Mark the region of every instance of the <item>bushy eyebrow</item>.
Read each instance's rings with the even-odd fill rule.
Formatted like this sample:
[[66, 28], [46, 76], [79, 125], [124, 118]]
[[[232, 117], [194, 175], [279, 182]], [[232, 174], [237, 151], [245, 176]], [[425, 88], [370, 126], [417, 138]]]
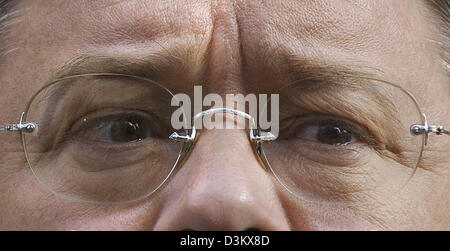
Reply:
[[150, 49], [131, 48], [125, 49], [114, 49], [113, 52], [100, 48], [82, 54], [69, 60], [65, 63], [53, 74], [48, 82], [70, 76], [91, 73], [110, 73], [123, 74], [137, 76], [155, 80], [164, 79], [173, 76], [182, 77], [185, 79], [193, 79], [206, 69], [206, 62], [205, 53], [194, 49], [197, 46], [187, 38], [179, 38], [183, 41], [176, 45], [164, 46], [157, 42], [154, 42], [154, 48]]
[[124, 74], [149, 78], [151, 79], [179, 68], [185, 68], [185, 63], [181, 59], [168, 52], [157, 52], [138, 57], [132, 57], [111, 55], [96, 53], [89, 53], [81, 55], [74, 59], [73, 59], [66, 63], [53, 75], [52, 79], [59, 79], [70, 76], [83, 74], [96, 73], [111, 73]]

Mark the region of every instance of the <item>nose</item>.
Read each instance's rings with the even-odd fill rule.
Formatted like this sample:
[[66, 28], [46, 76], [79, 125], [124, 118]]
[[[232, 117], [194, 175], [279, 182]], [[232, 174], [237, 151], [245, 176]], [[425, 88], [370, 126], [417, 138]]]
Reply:
[[168, 199], [155, 226], [155, 230], [182, 230], [186, 229], [203, 231], [208, 230], [278, 230], [289, 230], [289, 225], [276, 192], [273, 180], [270, 175], [259, 163], [253, 152], [245, 131], [237, 130], [211, 130], [204, 131], [184, 166], [175, 174], [171, 182], [173, 185]]

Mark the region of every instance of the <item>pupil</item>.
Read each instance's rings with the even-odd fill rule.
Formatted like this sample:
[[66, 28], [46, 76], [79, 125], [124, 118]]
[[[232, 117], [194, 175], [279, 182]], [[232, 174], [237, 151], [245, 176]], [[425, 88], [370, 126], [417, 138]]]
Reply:
[[111, 139], [116, 142], [123, 142], [121, 143], [128, 142], [139, 141], [145, 138], [145, 131], [141, 125], [142, 124], [138, 121], [134, 121], [127, 119], [129, 120], [123, 120], [114, 122], [111, 128]]
[[333, 145], [341, 145], [349, 143], [352, 139], [352, 135], [351, 132], [336, 125], [321, 125], [318, 132], [318, 140], [323, 143]]

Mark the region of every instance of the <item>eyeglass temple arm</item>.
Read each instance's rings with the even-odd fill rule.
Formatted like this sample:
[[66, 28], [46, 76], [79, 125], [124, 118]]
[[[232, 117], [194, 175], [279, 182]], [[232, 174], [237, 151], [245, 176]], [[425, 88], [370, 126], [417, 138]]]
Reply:
[[425, 145], [427, 145], [428, 141], [428, 135], [429, 133], [433, 133], [437, 135], [450, 135], [450, 131], [447, 130], [442, 126], [428, 125], [428, 122], [425, 114], [423, 114], [423, 116], [424, 124], [420, 125], [421, 124], [416, 124], [412, 125], [410, 130], [412, 135], [416, 135], [417, 136], [421, 135], [425, 135]]
[[36, 124], [32, 123], [23, 123], [24, 113], [25, 115], [24, 111], [21, 115], [20, 119], [18, 124], [8, 124], [4, 126], [0, 126], [0, 131], [18, 131], [28, 133], [33, 133], [37, 128]]

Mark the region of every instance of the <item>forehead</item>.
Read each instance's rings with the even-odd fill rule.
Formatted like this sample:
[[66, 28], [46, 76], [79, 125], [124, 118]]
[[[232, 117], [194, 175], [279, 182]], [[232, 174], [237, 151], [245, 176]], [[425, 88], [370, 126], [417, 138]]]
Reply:
[[[418, 1], [413, 1], [406, 6], [402, 0], [315, 0], [293, 1], [288, 0], [272, 1], [214, 1], [162, 0], [85, 0], [71, 1], [29, 0], [22, 3], [27, 12], [23, 19], [23, 30], [20, 34], [26, 34], [35, 46], [48, 49], [60, 57], [54, 57], [53, 65], [59, 65], [85, 51], [105, 51], [116, 53], [138, 54], [158, 48], [178, 47], [194, 53], [197, 58], [209, 58], [211, 65], [220, 64], [223, 68], [228, 62], [214, 63], [214, 51], [222, 51], [222, 60], [236, 60], [242, 63], [246, 74], [254, 78], [261, 74], [264, 63], [269, 69], [272, 62], [267, 62], [268, 58], [274, 61], [278, 58], [293, 55], [301, 59], [317, 59], [334, 62], [362, 65], [375, 69], [380, 69], [389, 75], [394, 76], [398, 82], [406, 81], [415, 70], [408, 71], [409, 76], [398, 74], [393, 69], [418, 67], [413, 62], [417, 62], [417, 58], [428, 58], [428, 54], [424, 51], [423, 56], [417, 56], [424, 47], [423, 21], [419, 12], [420, 7]], [[49, 62], [48, 56], [43, 56]]]
[[317, 42], [322, 41], [333, 47], [342, 47], [342, 49], [355, 49], [355, 45], [366, 46], [380, 41], [376, 38], [390, 39], [398, 37], [397, 32], [406, 32], [415, 21], [414, 17], [417, 11], [412, 4], [407, 6], [400, 0], [338, 0], [328, 1], [324, 0], [242, 1], [206, 1], [172, 0], [80, 0], [76, 1], [62, 0], [54, 1], [44, 0], [28, 1], [24, 3], [34, 20], [38, 19], [44, 23], [31, 22], [26, 24], [36, 26], [38, 31], [52, 33], [54, 37], [64, 33], [65, 38], [71, 37], [84, 39], [88, 42], [100, 44], [119, 43], [134, 43], [145, 42], [163, 37], [164, 38], [212, 34], [214, 28], [222, 28], [219, 23], [236, 23], [241, 40], [256, 38], [288, 43], [306, 47]]

